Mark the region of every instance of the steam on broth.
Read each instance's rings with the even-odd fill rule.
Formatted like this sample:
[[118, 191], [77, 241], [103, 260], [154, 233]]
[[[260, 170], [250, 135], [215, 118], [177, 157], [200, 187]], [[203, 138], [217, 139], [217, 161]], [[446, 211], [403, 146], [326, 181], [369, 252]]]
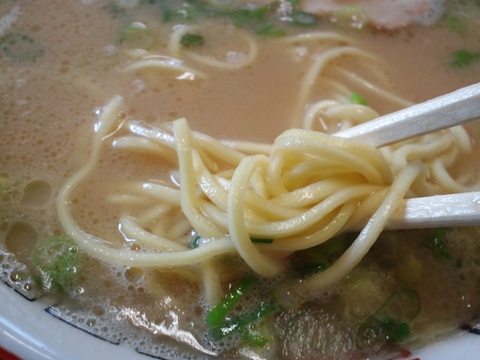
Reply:
[[[441, 338], [460, 326], [474, 326], [479, 314], [478, 228], [425, 229], [383, 232], [356, 260], [343, 267], [342, 257], [360, 235], [341, 231], [344, 226], [372, 215], [406, 167], [417, 171], [405, 188], [407, 197], [478, 189], [478, 123], [378, 150], [346, 142], [342, 147], [353, 149], [348, 156], [358, 156], [358, 170], [343, 170], [339, 155], [314, 158], [288, 146], [319, 139], [328, 144], [329, 133], [479, 81], [479, 6], [473, 1], [447, 3], [444, 16], [428, 27], [417, 24], [386, 30], [367, 21], [354, 28], [348, 19], [361, 13], [360, 7], [331, 15], [341, 22], [303, 12], [294, 1], [275, 2], [263, 8], [245, 3], [156, 1], [45, 1], [34, 6], [30, 1], [4, 1], [0, 3], [0, 50], [2, 119], [0, 177], [0, 258], [2, 279], [25, 296], [48, 304], [51, 313], [110, 342], [130, 344], [142, 353], [165, 358], [220, 358], [350, 359], [393, 356], [403, 349], [413, 349]], [[343, 202], [314, 223], [285, 235], [279, 227], [255, 232], [247, 221], [251, 242], [233, 244], [229, 236], [240, 232], [238, 217], [226, 217], [241, 208], [259, 229], [293, 218], [302, 218], [316, 203], [312, 200], [299, 209], [301, 192], [320, 182], [329, 184], [332, 196], [352, 186], [375, 186], [355, 204]], [[231, 187], [243, 192], [234, 171], [249, 154], [262, 154], [249, 163], [253, 175], [244, 202], [225, 210], [221, 195]], [[206, 173], [188, 197], [179, 191], [186, 178], [189, 153], [194, 171]], [[280, 163], [287, 164], [277, 183], [269, 188]], [[188, 256], [204, 251], [206, 260], [188, 262]], [[185, 202], [198, 211], [185, 215]], [[331, 230], [333, 239], [319, 242]], [[267, 197], [279, 199], [263, 206]], [[300, 243], [313, 245], [291, 245], [293, 237]], [[311, 172], [321, 164], [322, 174]], [[219, 225], [229, 219], [226, 230]], [[196, 219], [211, 218], [210, 224]], [[301, 127], [309, 131], [288, 130]]]

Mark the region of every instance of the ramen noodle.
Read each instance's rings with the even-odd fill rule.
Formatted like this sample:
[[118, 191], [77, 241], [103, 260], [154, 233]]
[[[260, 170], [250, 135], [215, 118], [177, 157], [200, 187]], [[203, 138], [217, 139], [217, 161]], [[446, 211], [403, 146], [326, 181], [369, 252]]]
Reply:
[[388, 357], [435, 340], [456, 329], [473, 327], [478, 316], [477, 228], [383, 231], [389, 217], [403, 199], [478, 190], [478, 125], [460, 126], [380, 148], [334, 136], [337, 132], [478, 80], [478, 54], [473, 46], [478, 30], [473, 3], [446, 3], [443, 17], [427, 27], [416, 24], [390, 32], [370, 20], [360, 27], [338, 18], [354, 20], [359, 9], [321, 16], [289, 0], [262, 5], [231, 1], [85, 1], [74, 3], [47, 1], [34, 9], [28, 1], [0, 2], [0, 57], [3, 112], [0, 227], [1, 278], [25, 296], [46, 303], [51, 314], [114, 343], [127, 343], [142, 353], [166, 359], [189, 358], [342, 359]]

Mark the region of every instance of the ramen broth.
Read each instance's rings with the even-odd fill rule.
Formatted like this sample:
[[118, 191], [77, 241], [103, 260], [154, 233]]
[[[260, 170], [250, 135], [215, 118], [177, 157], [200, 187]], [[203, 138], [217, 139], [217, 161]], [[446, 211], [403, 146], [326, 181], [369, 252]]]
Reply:
[[[294, 294], [289, 282], [302, 277], [298, 270], [311, 255], [303, 251], [288, 257], [289, 271], [274, 279], [259, 279], [232, 310], [231, 317], [243, 315], [259, 304], [276, 303], [276, 310], [249, 326], [256, 338], [252, 340], [240, 332], [215, 340], [204, 318], [213, 305], [204, 295], [198, 263], [184, 268], [159, 268], [129, 267], [102, 262], [72, 245], [82, 258], [72, 266], [73, 280], [59, 287], [47, 283], [32, 254], [50, 237], [66, 236], [57, 215], [55, 199], [61, 187], [88, 159], [99, 109], [117, 94], [123, 97], [125, 105], [120, 117], [141, 120], [155, 127], [185, 117], [193, 130], [221, 139], [270, 143], [283, 131], [292, 127], [299, 87], [315, 52], [325, 45], [286, 46], [281, 37], [263, 37], [234, 25], [228, 18], [206, 16], [191, 20], [205, 40], [204, 45], [189, 48], [189, 52], [242, 62], [249, 50], [244, 34], [252, 35], [258, 46], [258, 55], [250, 65], [229, 71], [196, 62], [186, 55], [181, 60], [199, 73], [153, 69], [125, 71], [135, 59], [135, 40], [125, 40], [125, 30], [140, 24], [147, 29], [150, 54], [164, 55], [173, 27], [181, 23], [181, 18], [162, 23], [162, 8], [155, 2], [116, 2], [100, 1], [6, 1], [0, 2], [0, 88], [1, 129], [0, 134], [0, 277], [25, 296], [50, 305], [50, 313], [113, 343], [127, 343], [144, 353], [164, 358], [206, 358], [217, 355], [222, 358], [347, 359], [391, 356], [435, 341], [462, 325], [474, 326], [480, 310], [479, 228], [432, 229], [384, 232], [360, 265], [338, 284], [314, 295]], [[478, 4], [455, 2], [443, 18], [429, 28], [418, 25], [387, 31], [367, 27], [361, 30], [342, 27], [325, 19], [313, 27], [287, 27], [288, 35], [319, 31], [335, 31], [351, 39], [355, 47], [370, 52], [384, 61], [380, 76], [371, 76], [370, 70], [351, 59], [338, 59], [338, 64], [388, 86], [388, 91], [415, 103], [480, 81], [480, 62], [475, 60], [480, 32], [480, 18], [458, 10], [470, 6], [480, 14]], [[85, 233], [107, 240], [112, 247], [143, 251], [143, 247], [123, 234], [118, 220], [126, 208], [108, 200], [121, 182], [150, 179], [175, 183], [175, 167], [148, 154], [117, 151], [104, 146], [98, 168], [74, 193], [71, 203], [73, 216]], [[399, 294], [415, 302], [417, 294], [421, 304], [403, 341], [359, 346], [359, 327]], [[222, 287], [220, 299], [252, 272], [240, 257], [233, 254], [216, 259]], [[185, 230], [183, 215], [172, 212], [158, 231], [176, 235], [187, 246], [195, 234]], [[372, 108], [382, 115], [402, 107], [370, 94], [363, 94]], [[451, 65], [453, 52], [464, 49], [472, 52], [472, 64], [460, 68]], [[468, 127], [475, 148], [463, 167], [478, 161], [478, 124]], [[322, 86], [314, 86], [308, 102], [331, 96]], [[468, 30], [460, 32], [448, 25], [452, 15]], [[320, 129], [332, 133], [339, 127], [329, 123]], [[340, 242], [352, 242], [355, 234], [345, 234]], [[139, 214], [138, 204], [130, 207]]]

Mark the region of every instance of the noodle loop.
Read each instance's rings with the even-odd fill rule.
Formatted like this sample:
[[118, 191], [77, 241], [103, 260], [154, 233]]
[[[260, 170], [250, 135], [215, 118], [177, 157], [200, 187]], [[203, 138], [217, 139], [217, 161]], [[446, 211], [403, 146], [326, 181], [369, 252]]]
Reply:
[[[58, 208], [63, 226], [79, 244], [99, 258], [129, 265], [162, 267], [204, 263], [204, 281], [213, 297], [217, 277], [208, 262], [216, 256], [235, 251], [256, 273], [268, 278], [278, 276], [287, 265], [279, 260], [292, 252], [316, 246], [363, 221], [370, 219], [358, 237], [337, 262], [324, 272], [312, 276], [301, 285], [309, 289], [319, 289], [334, 284], [356, 266], [373, 244], [393, 211], [404, 197], [466, 189], [449, 175], [448, 167], [459, 154], [470, 150], [469, 141], [462, 128], [444, 131], [379, 150], [369, 145], [309, 130], [291, 129], [280, 135], [266, 153], [249, 155], [235, 150], [235, 143], [230, 147], [205, 135], [192, 132], [185, 119], [175, 121], [172, 127], [154, 128], [139, 121], [117, 120], [122, 100], [117, 96], [101, 110], [89, 162], [66, 183], [59, 197]], [[178, 167], [178, 183], [123, 182], [116, 187], [122, 192], [110, 198], [125, 208], [119, 222], [123, 236], [146, 246], [151, 252], [133, 253], [129, 250], [116, 249], [84, 233], [75, 223], [70, 212], [70, 195], [79, 184], [84, 181], [98, 164], [102, 147], [108, 141], [117, 150], [140, 152], [161, 158]], [[346, 105], [333, 101], [322, 104], [322, 110], [350, 119], [349, 113], [369, 114], [366, 106]], [[163, 233], [158, 226], [148, 230], [145, 223], [153, 220], [166, 223], [169, 213], [181, 218], [176, 229]], [[187, 232], [189, 227], [204, 239], [197, 249], [190, 249], [180, 234]], [[131, 213], [131, 203], [147, 204], [152, 208], [143, 214]], [[427, 181], [427, 166], [436, 182]], [[267, 244], [256, 244], [254, 239], [266, 239]]]

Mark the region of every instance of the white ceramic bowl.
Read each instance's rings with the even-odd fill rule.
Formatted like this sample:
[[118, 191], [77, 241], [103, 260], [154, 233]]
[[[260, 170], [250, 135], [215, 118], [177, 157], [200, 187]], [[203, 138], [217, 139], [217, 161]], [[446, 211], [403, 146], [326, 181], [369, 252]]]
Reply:
[[[5, 284], [0, 282], [0, 346], [25, 360], [47, 359], [52, 360], [83, 360], [87, 359], [118, 360], [147, 360], [152, 358], [138, 353], [132, 348], [126, 345], [116, 345], [95, 337], [64, 322], [47, 313], [44, 305], [37, 301], [29, 301], [21, 296]], [[455, 335], [444, 341], [412, 355], [405, 359], [434, 360], [472, 360], [480, 358], [480, 336], [463, 332]]]

